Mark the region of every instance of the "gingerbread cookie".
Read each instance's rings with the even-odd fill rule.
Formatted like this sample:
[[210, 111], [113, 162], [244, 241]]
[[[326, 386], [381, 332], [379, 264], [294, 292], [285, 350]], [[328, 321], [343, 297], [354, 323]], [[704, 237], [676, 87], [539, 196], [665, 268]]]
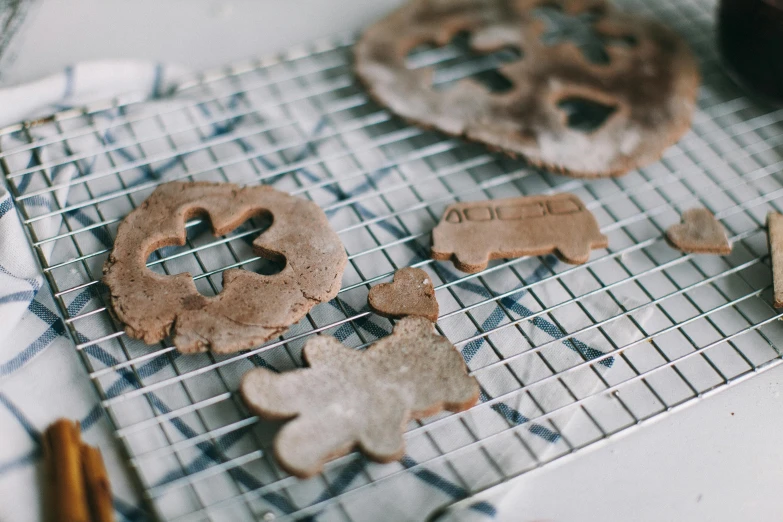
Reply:
[[771, 257], [773, 281], [774, 307], [779, 308], [783, 307], [783, 214], [771, 212], [767, 215], [769, 252]]
[[440, 222], [433, 231], [432, 258], [438, 260], [453, 260], [455, 267], [463, 272], [474, 273], [485, 269], [490, 259], [540, 255], [557, 252], [564, 261], [574, 264], [585, 263], [589, 258], [591, 249], [608, 247], [608, 238], [600, 233], [597, 222], [592, 214], [575, 195], [564, 193], [551, 196], [523, 197], [453, 204], [447, 207]]
[[[697, 64], [684, 40], [661, 23], [621, 13], [604, 0], [515, 0], [413, 0], [368, 29], [355, 47], [355, 70], [374, 98], [404, 119], [526, 158], [532, 163], [579, 177], [615, 176], [654, 161], [689, 128], [699, 81]], [[468, 32], [471, 52], [485, 54], [512, 48], [520, 58], [503, 63], [496, 71], [509, 87], [504, 92], [495, 92], [469, 77], [442, 91], [433, 84], [433, 67], [409, 68], [406, 63], [408, 53], [421, 44], [447, 45], [456, 35]], [[592, 54], [570, 41], [550, 42], [542, 12], [552, 8], [567, 18], [582, 18], [594, 40], [603, 45], [598, 64]], [[604, 120], [585, 128], [583, 120], [598, 113]]]
[[[118, 318], [125, 323], [126, 334], [150, 344], [160, 341], [173, 331], [175, 347], [183, 353], [211, 350], [218, 353], [232, 352], [253, 347], [281, 334], [307, 314], [312, 306], [337, 296], [347, 258], [342, 242], [330, 226], [323, 211], [313, 202], [294, 197], [266, 186], [240, 187], [232, 184], [171, 182], [158, 186], [146, 201], [127, 216], [119, 226], [113, 250], [104, 266], [104, 281], [110, 289], [112, 307]], [[269, 212], [274, 223], [253, 242], [254, 253], [264, 258], [282, 260], [286, 265], [280, 273], [267, 276], [240, 269], [226, 270], [223, 274], [223, 291], [212, 298], [199, 293], [189, 272], [169, 276], [156, 274], [146, 267], [146, 260], [153, 251], [165, 246], [186, 244], [185, 222], [197, 214], [206, 214], [210, 219], [214, 236], [225, 235], [250, 217]]]
[[702, 208], [687, 209], [682, 215], [680, 224], [673, 225], [667, 229], [666, 234], [668, 240], [675, 248], [687, 253], [702, 253], [724, 255], [731, 254], [732, 248], [724, 228], [709, 210]]
[[345, 454], [356, 446], [375, 461], [387, 462], [401, 458], [404, 452], [403, 432], [408, 420], [424, 418], [443, 410], [462, 411], [474, 405], [480, 396], [476, 379], [469, 377], [462, 356], [447, 339], [436, 334], [431, 322], [422, 317], [408, 317], [399, 321], [390, 335], [376, 342], [363, 352], [347, 348], [334, 338], [326, 336], [312, 337], [304, 347], [304, 358], [309, 367], [279, 374], [263, 368], [253, 369], [243, 377], [240, 391], [250, 410], [263, 418], [275, 420], [291, 419], [275, 437], [274, 450], [279, 464], [291, 474], [305, 478], [320, 472], [325, 462]]
[[406, 267], [395, 272], [393, 282], [380, 284], [371, 288], [368, 297], [368, 302], [371, 309], [380, 315], [395, 319], [410, 316], [418, 316], [425, 317], [434, 322], [438, 319], [439, 309], [433, 286], [428, 274], [422, 269], [410, 267]]

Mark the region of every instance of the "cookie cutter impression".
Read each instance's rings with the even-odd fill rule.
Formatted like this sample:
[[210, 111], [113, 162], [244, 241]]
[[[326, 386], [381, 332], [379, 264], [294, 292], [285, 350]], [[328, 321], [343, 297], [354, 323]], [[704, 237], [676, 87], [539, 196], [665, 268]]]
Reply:
[[[127, 216], [119, 226], [113, 250], [103, 268], [104, 282], [110, 289], [113, 311], [124, 324], [126, 334], [150, 344], [161, 341], [173, 331], [174, 346], [182, 353], [210, 351], [223, 354], [251, 348], [281, 334], [305, 316], [312, 307], [337, 296], [347, 259], [343, 244], [320, 208], [313, 202], [295, 197], [267, 186], [241, 187], [232, 184], [199, 182], [190, 183], [172, 182], [158, 186], [146, 201]], [[147, 268], [146, 260], [153, 251], [166, 246], [184, 245], [186, 241], [185, 222], [196, 215], [208, 215], [214, 236], [225, 235], [248, 219], [266, 213], [272, 216], [272, 225], [253, 241], [254, 253], [263, 258], [284, 261], [285, 267], [276, 275], [263, 275], [241, 269], [230, 269], [223, 272], [223, 291], [211, 298], [200, 294], [190, 274], [160, 275]]]
[[[373, 98], [408, 121], [527, 158], [531, 163], [578, 177], [616, 176], [659, 159], [666, 148], [676, 142], [689, 128], [699, 82], [698, 66], [686, 43], [675, 33], [658, 22], [622, 13], [603, 0], [413, 0], [368, 29], [355, 47], [355, 70]], [[469, 46], [472, 52], [488, 55], [504, 49], [514, 49], [520, 59], [501, 63], [497, 70], [512, 86], [498, 93], [472, 78], [463, 78], [447, 89], [437, 88], [432, 67], [410, 67], [406, 58], [420, 45], [444, 46], [465, 31], [469, 34]], [[580, 18], [601, 44], [600, 61], [571, 40], [551, 42], [542, 12], [550, 8], [562, 13], [561, 17]], [[573, 112], [581, 108], [583, 112], [603, 115], [596, 127], [582, 125], [584, 118]]]

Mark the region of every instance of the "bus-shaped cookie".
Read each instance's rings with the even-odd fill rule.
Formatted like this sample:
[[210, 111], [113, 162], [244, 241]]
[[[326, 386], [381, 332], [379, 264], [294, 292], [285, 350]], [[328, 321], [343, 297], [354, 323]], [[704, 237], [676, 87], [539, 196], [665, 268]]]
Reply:
[[593, 215], [574, 194], [563, 193], [551, 196], [539, 196], [480, 201], [454, 204], [447, 207], [440, 222], [433, 231], [432, 258], [438, 260], [453, 260], [455, 267], [464, 272], [473, 273], [485, 269], [490, 259], [540, 255], [556, 252], [564, 261], [574, 264], [583, 264], [588, 260], [592, 249], [608, 247], [608, 238], [600, 232]]

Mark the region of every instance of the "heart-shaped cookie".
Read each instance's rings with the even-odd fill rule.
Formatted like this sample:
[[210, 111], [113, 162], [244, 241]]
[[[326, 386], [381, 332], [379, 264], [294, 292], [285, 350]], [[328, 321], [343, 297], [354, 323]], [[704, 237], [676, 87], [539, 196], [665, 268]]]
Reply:
[[724, 228], [709, 210], [701, 207], [688, 210], [681, 215], [681, 223], [668, 228], [666, 234], [669, 241], [675, 248], [687, 253], [705, 253], [723, 255], [731, 254], [732, 248]]
[[419, 316], [427, 318], [433, 322], [437, 321], [439, 310], [438, 304], [430, 277], [426, 272], [418, 268], [406, 267], [395, 272], [393, 282], [380, 284], [371, 288], [368, 297], [369, 304], [373, 311], [383, 316], [391, 318], [400, 318], [408, 316]]

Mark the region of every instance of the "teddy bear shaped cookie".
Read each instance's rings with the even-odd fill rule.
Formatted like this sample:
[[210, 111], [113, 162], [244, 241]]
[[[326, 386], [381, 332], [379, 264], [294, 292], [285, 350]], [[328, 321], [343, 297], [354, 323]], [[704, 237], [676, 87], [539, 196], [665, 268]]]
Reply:
[[321, 471], [325, 462], [345, 454], [357, 447], [373, 460], [387, 462], [401, 458], [404, 452], [403, 430], [409, 420], [423, 418], [444, 410], [456, 412], [471, 408], [479, 399], [479, 387], [475, 379], [469, 376], [462, 356], [445, 337], [437, 335], [431, 322], [424, 317], [407, 317], [397, 323], [392, 333], [361, 352], [347, 347], [331, 336], [316, 336], [306, 343], [303, 354], [308, 367], [279, 374], [263, 368], [254, 369], [243, 377], [241, 393], [250, 410], [263, 418], [275, 420], [292, 419], [278, 433], [274, 442], [274, 452], [282, 468], [296, 476], [306, 478]]

